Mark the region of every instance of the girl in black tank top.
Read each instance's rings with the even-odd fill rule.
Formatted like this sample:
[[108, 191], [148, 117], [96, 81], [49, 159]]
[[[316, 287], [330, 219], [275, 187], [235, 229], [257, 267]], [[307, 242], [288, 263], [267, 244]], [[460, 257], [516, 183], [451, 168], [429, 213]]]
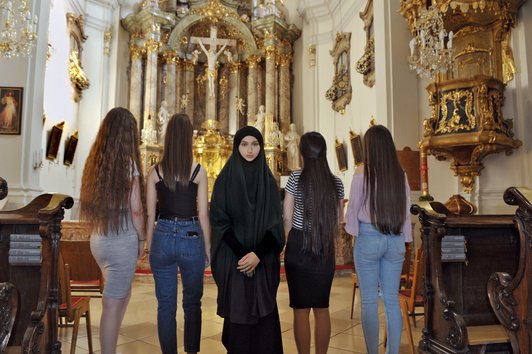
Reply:
[[[184, 349], [187, 354], [200, 352], [201, 326], [201, 300], [203, 293], [203, 279], [205, 266], [210, 262], [210, 226], [208, 208], [208, 183], [206, 171], [199, 164], [195, 164], [192, 158], [192, 126], [188, 117], [183, 114], [175, 114], [168, 123], [162, 159], [159, 164], [151, 168], [148, 175], [146, 187], [147, 193], [146, 199], [148, 217], [147, 226], [147, 251], [152, 272], [154, 277], [156, 296], [158, 301], [157, 316], [158, 337], [163, 354], [177, 354], [177, 323], [176, 319], [178, 288], [178, 271], [183, 285], [182, 297], [184, 316]], [[155, 226], [156, 207], [158, 201], [160, 216]]]

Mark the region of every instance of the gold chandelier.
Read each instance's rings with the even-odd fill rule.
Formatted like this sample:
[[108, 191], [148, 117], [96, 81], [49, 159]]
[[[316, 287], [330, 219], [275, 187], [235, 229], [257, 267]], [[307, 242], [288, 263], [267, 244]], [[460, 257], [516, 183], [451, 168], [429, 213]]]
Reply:
[[37, 20], [37, 16], [31, 14], [29, 5], [27, 0], [0, 0], [0, 56], [8, 59], [17, 56], [29, 56], [36, 42], [37, 34], [36, 35]]
[[410, 58], [409, 56], [410, 69], [415, 70], [419, 76], [433, 78], [436, 73], [445, 71], [452, 66], [452, 43], [454, 34], [451, 30], [449, 33], [445, 30], [442, 15], [437, 6], [431, 5], [427, 10], [422, 12], [419, 17], [415, 20], [414, 25], [415, 35], [409, 43], [410, 49]]

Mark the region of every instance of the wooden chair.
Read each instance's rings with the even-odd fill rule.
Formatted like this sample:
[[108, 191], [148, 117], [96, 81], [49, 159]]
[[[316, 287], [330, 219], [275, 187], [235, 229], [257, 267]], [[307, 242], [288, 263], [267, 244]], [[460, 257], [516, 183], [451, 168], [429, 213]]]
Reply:
[[4, 353], [7, 347], [15, 320], [18, 307], [18, 291], [12, 283], [6, 282], [0, 284], [0, 353]]
[[408, 325], [410, 324], [408, 318], [411, 317], [413, 322], [414, 327], [416, 327], [416, 316], [423, 315], [423, 312], [415, 312], [415, 308], [424, 306], [422, 290], [423, 288], [424, 264], [424, 254], [421, 246], [416, 251], [411, 287], [399, 290], [399, 299], [402, 304], [403, 302], [407, 312]]
[[[416, 254], [414, 262], [414, 269], [412, 274], [410, 274], [411, 259], [407, 259], [411, 257], [411, 249], [409, 243], [405, 256], [405, 260], [403, 265], [403, 269], [401, 277], [401, 281], [406, 280], [404, 284], [407, 285], [412, 281], [411, 286], [407, 288], [402, 287], [399, 291], [399, 299], [403, 320], [403, 328], [407, 330], [411, 354], [415, 354], [415, 345], [413, 339], [412, 327], [410, 323], [409, 316], [415, 316], [414, 307], [416, 306], [412, 305], [412, 311], [409, 311], [411, 293], [420, 293], [422, 282], [422, 274], [423, 260], [421, 259], [422, 247], [420, 247], [416, 250]], [[384, 336], [384, 345], [386, 348], [387, 340], [387, 333], [385, 327]], [[423, 306], [423, 300], [421, 296], [418, 300], [420, 304], [419, 306]], [[406, 263], [409, 266], [405, 266]]]
[[102, 273], [91, 252], [90, 247], [90, 240], [61, 240], [60, 245], [60, 252], [65, 264], [70, 265], [70, 285], [72, 293], [95, 293], [90, 297], [100, 297], [103, 292], [104, 285], [104, 281]]
[[403, 287], [407, 288], [411, 286], [412, 276], [413, 276], [413, 272], [411, 268], [412, 264], [412, 246], [411, 248], [412, 243], [405, 243], [405, 257], [401, 274], [400, 286]]
[[67, 324], [73, 322], [72, 326], [73, 328], [70, 354], [74, 354], [76, 349], [77, 338], [79, 327], [80, 318], [85, 316], [89, 350], [89, 354], [93, 354], [92, 337], [90, 318], [90, 297], [76, 297], [71, 295], [70, 276], [70, 268], [69, 264], [65, 264], [60, 257], [60, 264], [59, 268], [61, 295], [62, 302], [59, 306], [59, 319], [64, 318]]
[[353, 285], [352, 292], [352, 304], [351, 309], [350, 318], [353, 319], [354, 309], [355, 302], [356, 290], [359, 286], [358, 285], [358, 279], [357, 275], [355, 271], [354, 265], [353, 264], [352, 279], [352, 287]]

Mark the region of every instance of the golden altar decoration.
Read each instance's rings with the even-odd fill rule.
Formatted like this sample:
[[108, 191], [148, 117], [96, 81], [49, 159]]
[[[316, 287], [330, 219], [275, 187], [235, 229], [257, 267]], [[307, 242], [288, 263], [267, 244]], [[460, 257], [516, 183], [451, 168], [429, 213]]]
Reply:
[[521, 145], [521, 141], [514, 138], [512, 120], [504, 118], [502, 110], [504, 99], [505, 84], [512, 79], [515, 67], [509, 42], [512, 27], [516, 26], [519, 9], [527, 0], [513, 0], [505, 1], [485, 0], [481, 1], [467, 0], [456, 1], [452, 0], [401, 0], [400, 12], [405, 18], [413, 36], [417, 38], [416, 23], [422, 14], [431, 8], [439, 10], [443, 19], [445, 32], [454, 34], [450, 38], [443, 36], [442, 41], [452, 41], [452, 45], [445, 43], [447, 47], [452, 47], [452, 63], [446, 72], [435, 75], [434, 80], [427, 88], [429, 104], [432, 110], [431, 117], [424, 121], [424, 135], [419, 144], [421, 149], [441, 160], [450, 159], [453, 172], [459, 177], [465, 192], [471, 193], [476, 178], [484, 167], [482, 163], [483, 158], [490, 154], [501, 152], [509, 154]]
[[193, 139], [193, 154], [194, 160], [201, 164], [206, 170], [208, 178], [208, 191], [210, 197], [214, 183], [218, 175], [225, 164], [232, 151], [232, 137], [222, 135], [219, 131], [219, 123], [214, 120], [207, 120], [202, 125], [203, 130], [196, 133]]

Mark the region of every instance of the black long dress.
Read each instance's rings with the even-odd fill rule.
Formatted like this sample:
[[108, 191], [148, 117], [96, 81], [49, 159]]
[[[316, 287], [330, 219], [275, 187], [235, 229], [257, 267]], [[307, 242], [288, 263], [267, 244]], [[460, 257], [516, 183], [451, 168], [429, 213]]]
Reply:
[[[224, 318], [222, 341], [229, 353], [234, 354], [264, 353], [273, 354], [283, 353], [280, 325], [276, 301], [276, 296], [280, 278], [280, 253], [284, 246], [284, 239], [279, 192], [273, 176], [266, 163], [262, 137], [258, 129], [248, 126], [239, 130], [235, 136], [233, 153], [216, 180], [211, 200], [212, 250], [211, 265], [214, 279], [218, 287], [217, 314]], [[239, 154], [238, 147], [242, 139], [247, 136], [253, 136], [259, 141], [261, 148], [259, 155], [252, 162], [248, 162]], [[261, 259], [253, 277], [249, 278], [237, 269], [237, 262], [244, 255], [253, 250]]]

